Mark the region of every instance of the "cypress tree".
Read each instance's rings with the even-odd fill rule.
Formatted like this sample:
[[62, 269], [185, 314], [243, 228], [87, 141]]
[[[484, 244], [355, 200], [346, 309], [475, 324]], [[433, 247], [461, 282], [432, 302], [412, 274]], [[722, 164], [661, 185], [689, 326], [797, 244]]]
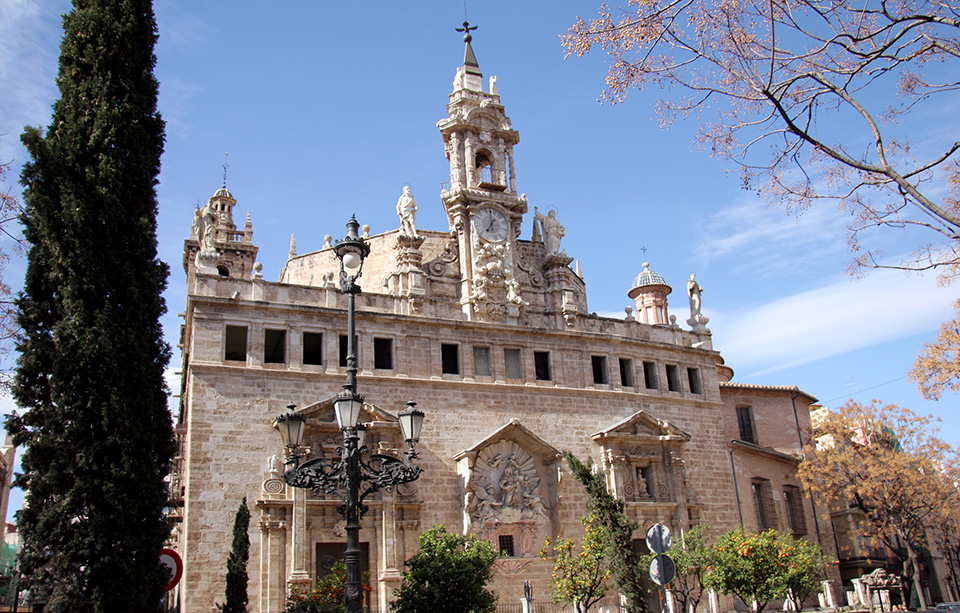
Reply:
[[249, 554], [249, 538], [248, 534], [250, 517], [250, 513], [244, 497], [236, 513], [233, 534], [232, 550], [227, 560], [226, 591], [226, 601], [224, 605], [218, 605], [218, 609], [226, 613], [247, 613], [248, 596], [247, 591], [248, 582], [247, 565]]
[[166, 283], [168, 267], [157, 259], [155, 189], [163, 144], [163, 123], [156, 109], [158, 85], [153, 73], [156, 26], [151, 0], [74, 0], [72, 11], [64, 17], [58, 83], [60, 92], [47, 133], [28, 127], [21, 138], [31, 157], [23, 170], [24, 234], [29, 246], [25, 286], [18, 299], [18, 322], [22, 329], [13, 395], [26, 413], [7, 421], [18, 443], [26, 445], [18, 484], [25, 489], [25, 506], [17, 518], [23, 540], [22, 569], [33, 594], [47, 602], [48, 613], [80, 611], [130, 613], [158, 610], [167, 576], [158, 555], [171, 528], [163, 513], [169, 499], [165, 482], [175, 449], [163, 378], [170, 351], [163, 341], [159, 318], [166, 309], [161, 295]]

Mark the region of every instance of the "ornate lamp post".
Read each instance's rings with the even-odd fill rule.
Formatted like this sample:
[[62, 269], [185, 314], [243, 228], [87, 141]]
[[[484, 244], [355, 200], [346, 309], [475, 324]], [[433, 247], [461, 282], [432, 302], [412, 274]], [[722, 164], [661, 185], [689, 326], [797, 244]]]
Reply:
[[[306, 452], [302, 445], [306, 417], [295, 411], [295, 405], [288, 406], [288, 412], [276, 418], [275, 422], [286, 450], [286, 463], [294, 465], [282, 475], [289, 486], [309, 489], [315, 496], [324, 493], [337, 496], [342, 500], [337, 511], [345, 517], [347, 541], [346, 552], [345, 613], [360, 613], [362, 609], [359, 536], [360, 520], [368, 508], [363, 502], [368, 495], [381, 489], [391, 490], [394, 486], [417, 480], [422, 469], [412, 461], [419, 457], [414, 448], [419, 439], [424, 415], [412, 401], [398, 414], [403, 436], [409, 447], [404, 461], [388, 455], [372, 454], [365, 462], [361, 456], [369, 452], [364, 443], [367, 428], [358, 422], [363, 400], [356, 390], [357, 357], [355, 343], [355, 297], [361, 290], [355, 281], [360, 277], [363, 262], [371, 249], [357, 233], [359, 225], [354, 216], [347, 224], [348, 235], [333, 247], [340, 262], [340, 291], [349, 295], [347, 377], [342, 391], [334, 398], [335, 414], [344, 438], [344, 446], [336, 448], [339, 459], [320, 458], [299, 464]], [[366, 490], [360, 492], [361, 482], [367, 482]]]

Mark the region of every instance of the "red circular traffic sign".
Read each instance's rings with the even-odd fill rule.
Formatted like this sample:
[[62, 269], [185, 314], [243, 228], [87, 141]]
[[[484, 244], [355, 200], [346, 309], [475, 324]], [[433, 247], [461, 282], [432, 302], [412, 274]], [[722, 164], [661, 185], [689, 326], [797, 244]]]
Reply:
[[168, 548], [164, 548], [160, 550], [160, 561], [169, 569], [171, 579], [164, 589], [169, 591], [175, 587], [182, 577], [184, 567], [182, 559], [176, 551]]

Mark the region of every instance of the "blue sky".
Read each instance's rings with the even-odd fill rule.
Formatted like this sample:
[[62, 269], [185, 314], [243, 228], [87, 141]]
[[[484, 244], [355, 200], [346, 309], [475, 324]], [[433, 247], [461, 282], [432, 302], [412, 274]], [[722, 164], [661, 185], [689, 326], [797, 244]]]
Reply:
[[[502, 101], [522, 139], [515, 151], [519, 190], [544, 212], [554, 207], [567, 232], [561, 246], [582, 264], [590, 311], [621, 318], [632, 302], [626, 295], [645, 258], [674, 287], [670, 310], [681, 322], [689, 316], [684, 282], [694, 271], [703, 288], [703, 306], [718, 349], [743, 383], [796, 385], [834, 407], [851, 397], [864, 402], [877, 398], [948, 418], [959, 399], [954, 395], [937, 402], [924, 402], [904, 376], [914, 357], [950, 315], [957, 288], [937, 288], [934, 277], [878, 271], [857, 282], [844, 274], [850, 259], [842, 215], [828, 205], [792, 218], [740, 188], [739, 177], [696, 147], [694, 120], [682, 121], [664, 132], [652, 112], [658, 90], [634, 93], [621, 106], [599, 105], [607, 59], [600, 54], [565, 61], [559, 38], [579, 16], [593, 16], [597, 0], [538, 2], [471, 1], [475, 51], [485, 78], [496, 74]], [[159, 256], [171, 266], [165, 323], [168, 341], [175, 346], [185, 297], [182, 246], [190, 231], [194, 207], [212, 194], [223, 181], [224, 153], [228, 152], [227, 184], [238, 201], [234, 215], [239, 226], [249, 211], [266, 279], [276, 280], [294, 232], [300, 254], [321, 247], [326, 233], [340, 238], [351, 213], [375, 233], [399, 227], [394, 207], [403, 185], [410, 185], [419, 205], [417, 227], [442, 231], [448, 225], [439, 198], [440, 183], [450, 180], [437, 121], [443, 117], [454, 74], [464, 55], [461, 35], [453, 30], [465, 19], [461, 1], [341, 3], [299, 0], [269, 3], [260, 1], [157, 0], [160, 109], [168, 125], [159, 189]], [[24, 125], [47, 126], [54, 99], [61, 15], [71, 7], [66, 0], [0, 0], [0, 160], [14, 164], [14, 178], [26, 157], [18, 138]], [[919, 144], [955, 135], [955, 105], [943, 103], [915, 115], [909, 125]], [[884, 230], [869, 243], [894, 257], [912, 249], [915, 238]], [[942, 435], [950, 444], [960, 445], [960, 425], [945, 418]], [[5, 279], [17, 287], [23, 274], [23, 261], [13, 261]], [[521, 238], [533, 232], [530, 213]]]

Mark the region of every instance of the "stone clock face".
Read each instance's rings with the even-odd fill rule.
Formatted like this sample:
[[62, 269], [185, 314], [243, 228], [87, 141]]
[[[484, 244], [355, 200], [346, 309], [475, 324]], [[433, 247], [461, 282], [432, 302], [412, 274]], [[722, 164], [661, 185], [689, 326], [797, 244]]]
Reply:
[[509, 230], [509, 223], [505, 215], [496, 209], [486, 207], [478, 210], [474, 217], [474, 225], [479, 236], [491, 242], [502, 242], [507, 238]]

